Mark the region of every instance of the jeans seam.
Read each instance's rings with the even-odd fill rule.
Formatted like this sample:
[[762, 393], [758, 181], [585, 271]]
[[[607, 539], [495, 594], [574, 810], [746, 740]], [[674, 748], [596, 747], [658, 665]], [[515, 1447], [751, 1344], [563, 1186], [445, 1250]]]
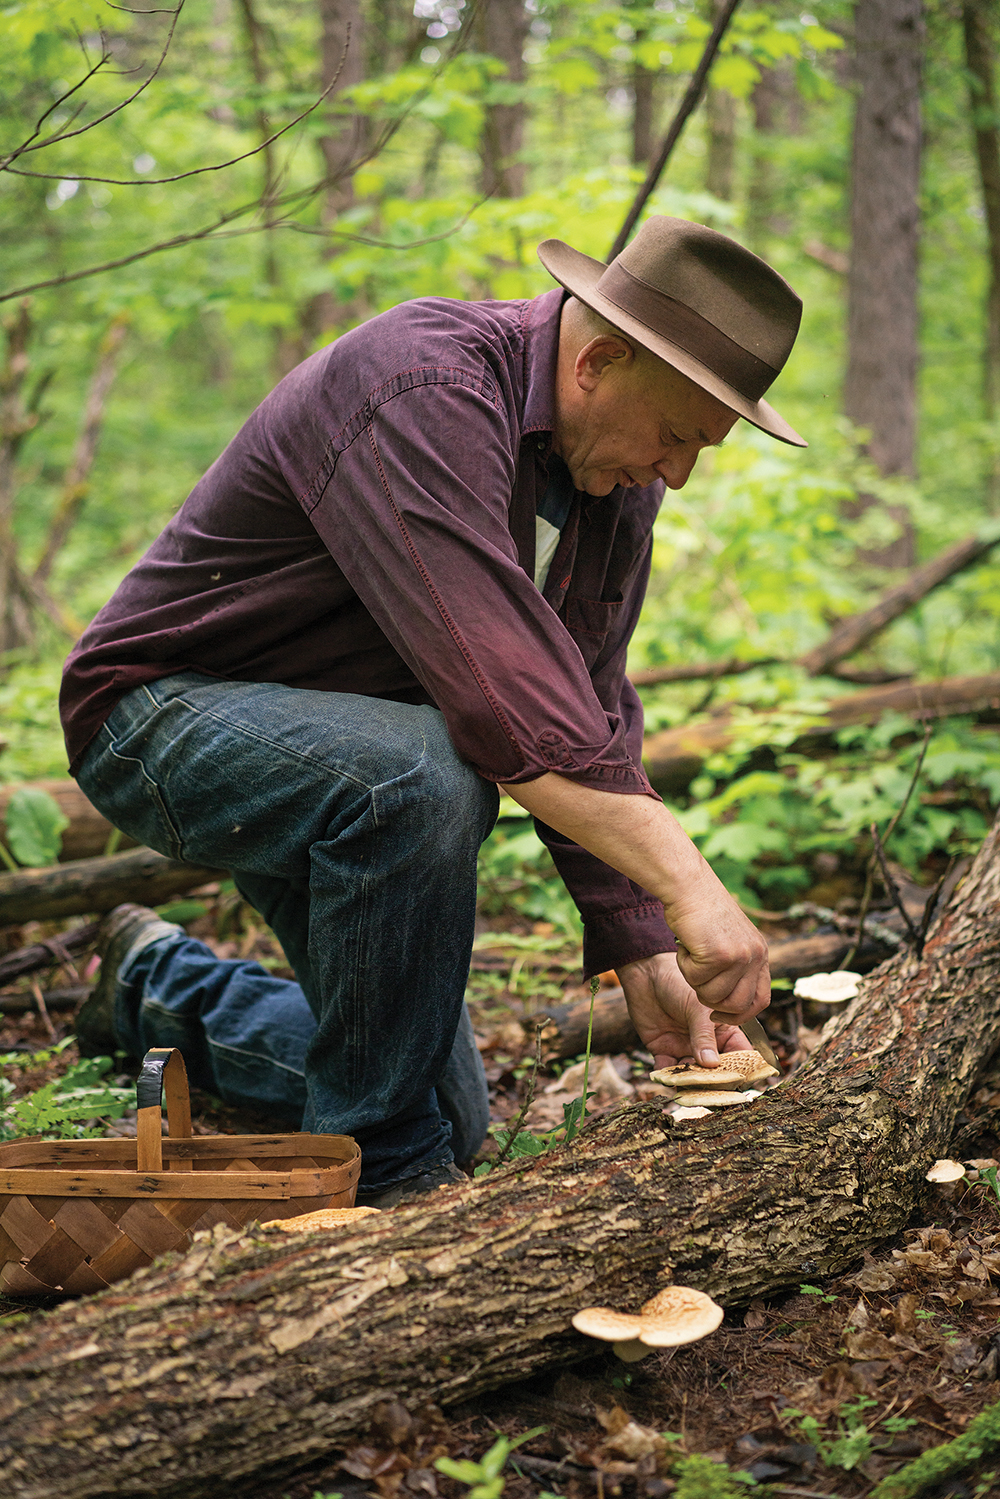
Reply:
[[133, 764], [138, 766], [142, 776], [172, 838], [172, 857], [183, 859], [183, 842], [165, 804], [160, 786], [149, 774], [141, 757], [120, 753], [112, 739], [107, 751], [114, 759], [124, 765]]
[[201, 709], [179, 695], [171, 701], [180, 702], [190, 711], [219, 723], [231, 732], [237, 732], [284, 755], [291, 757], [321, 769], [328, 774], [333, 773], [371, 792], [374, 788], [364, 780], [326, 762], [301, 752], [254, 730], [242, 724], [236, 724], [210, 709]]
[[[249, 1050], [207, 1038], [207, 1044], [210, 1051], [215, 1052], [225, 1052], [231, 1055], [247, 1057], [253, 1060], [265, 1062], [268, 1066], [287, 1072], [296, 1077], [304, 1078], [304, 1072], [283, 1063], [268, 1054], [259, 1054]], [[152, 1006], [165, 1014], [173, 1014], [157, 1006]]]

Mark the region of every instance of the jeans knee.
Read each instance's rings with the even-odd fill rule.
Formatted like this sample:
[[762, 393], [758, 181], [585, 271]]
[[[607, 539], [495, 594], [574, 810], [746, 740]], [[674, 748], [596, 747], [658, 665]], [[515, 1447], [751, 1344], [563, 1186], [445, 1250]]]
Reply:
[[433, 806], [438, 816], [434, 819], [442, 829], [463, 839], [472, 832], [481, 844], [495, 825], [499, 804], [499, 793], [495, 784], [486, 780], [457, 755], [440, 714], [433, 710], [434, 721], [425, 735], [425, 754], [415, 772], [416, 789], [420, 800]]

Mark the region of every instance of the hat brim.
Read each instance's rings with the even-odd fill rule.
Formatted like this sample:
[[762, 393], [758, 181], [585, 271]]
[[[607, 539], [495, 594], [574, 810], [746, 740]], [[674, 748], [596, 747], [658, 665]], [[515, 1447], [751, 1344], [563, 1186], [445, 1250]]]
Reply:
[[764, 400], [749, 400], [694, 357], [603, 296], [596, 287], [607, 266], [558, 240], [547, 240], [538, 247], [537, 254], [546, 270], [571, 294], [711, 394], [763, 432], [787, 444], [804, 448], [809, 444]]

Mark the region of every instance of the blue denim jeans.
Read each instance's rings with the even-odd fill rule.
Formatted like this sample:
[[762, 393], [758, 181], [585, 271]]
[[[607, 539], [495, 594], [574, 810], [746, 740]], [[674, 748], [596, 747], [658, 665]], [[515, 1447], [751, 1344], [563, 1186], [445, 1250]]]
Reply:
[[[380, 1191], [452, 1159], [451, 1123], [439, 1105], [462, 1014], [474, 929], [477, 852], [496, 819], [498, 791], [457, 757], [438, 710], [357, 696], [220, 680], [187, 671], [134, 690], [116, 707], [85, 756], [77, 778], [88, 797], [120, 830], [167, 855], [230, 869], [241, 893], [264, 916], [282, 943], [316, 1027], [304, 1043], [305, 1129], [353, 1135], [363, 1150], [361, 1193]], [[281, 981], [244, 976], [232, 1012], [216, 1033], [238, 1036], [249, 1007], [248, 1036], [259, 1036], [269, 1004], [274, 1007], [276, 1037], [291, 1013]], [[239, 1097], [239, 1063], [222, 1079], [222, 1051], [216, 1053], [213, 1092]], [[182, 964], [161, 991], [169, 1010], [184, 1011]], [[270, 1066], [288, 1065], [287, 1035], [264, 1052]], [[149, 987], [150, 972], [129, 973], [134, 999]], [[203, 993], [226, 989], [225, 965], [214, 959], [221, 972]], [[467, 1076], [476, 1073], [466, 1045]], [[284, 1096], [279, 1082], [269, 1084], [273, 1096]]]

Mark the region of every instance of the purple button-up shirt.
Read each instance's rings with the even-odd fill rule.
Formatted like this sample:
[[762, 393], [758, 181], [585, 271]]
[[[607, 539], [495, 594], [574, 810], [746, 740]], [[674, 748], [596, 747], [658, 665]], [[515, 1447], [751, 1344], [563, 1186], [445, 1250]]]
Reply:
[[[649, 572], [652, 524], [662, 497], [661, 484], [593, 498], [577, 493], [541, 594], [534, 584], [535, 516], [547, 483], [562, 291], [555, 290], [530, 301], [475, 303], [428, 298], [398, 306], [346, 334], [292, 371], [257, 409], [87, 630], [67, 661], [60, 703], [72, 770], [117, 701], [139, 684], [191, 668], [222, 678], [354, 693], [438, 706], [459, 754], [488, 780], [517, 783], [551, 770], [599, 790], [655, 796], [641, 767], [642, 710], [625, 672], [626, 648], [640, 611]], [[538, 825], [585, 921], [585, 968], [592, 973], [675, 947], [659, 901], [579, 847]]]

